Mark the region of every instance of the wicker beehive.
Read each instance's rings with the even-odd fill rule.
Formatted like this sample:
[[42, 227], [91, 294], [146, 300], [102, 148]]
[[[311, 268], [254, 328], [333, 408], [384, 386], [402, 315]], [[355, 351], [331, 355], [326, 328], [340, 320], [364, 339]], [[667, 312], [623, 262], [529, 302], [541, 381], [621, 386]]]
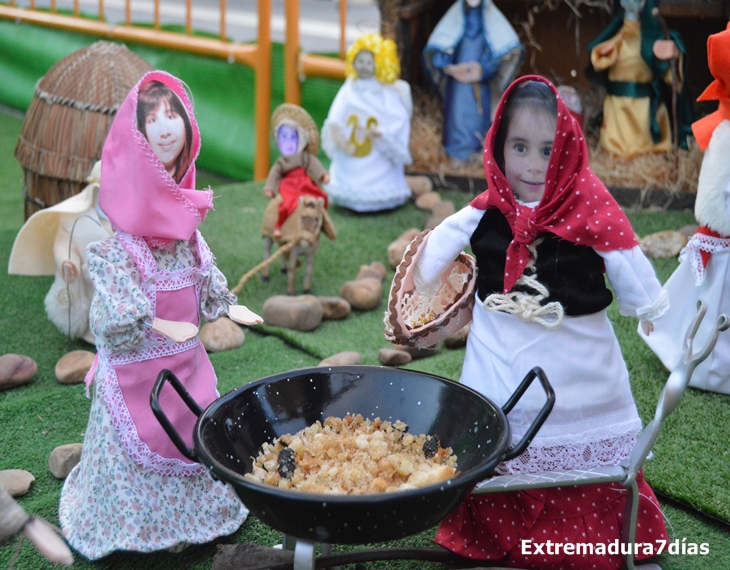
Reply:
[[120, 44], [106, 41], [98, 41], [88, 47], [75, 51], [55, 64], [36, 84], [34, 97], [28, 109], [15, 154], [24, 170], [25, 219], [38, 210], [58, 203], [79, 192], [87, 185], [86, 179], [94, 163], [100, 159], [103, 145], [115, 114], [126, 96], [144, 73], [152, 69], [149, 63]]

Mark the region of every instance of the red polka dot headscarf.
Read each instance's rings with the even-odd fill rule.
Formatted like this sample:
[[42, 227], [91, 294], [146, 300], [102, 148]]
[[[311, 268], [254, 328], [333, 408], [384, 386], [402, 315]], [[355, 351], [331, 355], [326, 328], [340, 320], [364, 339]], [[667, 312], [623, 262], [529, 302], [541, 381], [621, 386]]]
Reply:
[[[554, 85], [542, 76], [528, 75], [515, 80], [504, 93], [496, 110], [494, 122], [487, 135], [484, 153], [484, 165], [488, 189], [473, 200], [471, 206], [481, 209], [497, 208], [504, 214], [513, 232], [513, 239], [508, 248], [504, 279], [504, 293], [510, 291], [523, 272], [530, 259], [528, 247], [541, 233], [549, 232], [573, 243], [592, 247], [600, 251], [633, 248], [636, 244], [634, 232], [625, 214], [605, 186], [590, 169], [587, 146], [581, 128], [560, 97]], [[557, 100], [556, 130], [546, 176], [544, 195], [536, 207], [531, 208], [518, 203], [506, 178], [494, 159], [494, 145], [506, 102], [517, 85], [527, 81], [537, 81], [545, 84], [552, 90]]]

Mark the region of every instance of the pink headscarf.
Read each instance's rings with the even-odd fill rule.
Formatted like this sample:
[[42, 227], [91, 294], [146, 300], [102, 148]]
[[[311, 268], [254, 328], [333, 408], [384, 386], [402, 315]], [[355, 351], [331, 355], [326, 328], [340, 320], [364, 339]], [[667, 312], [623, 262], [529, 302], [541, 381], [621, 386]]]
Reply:
[[[541, 76], [529, 75], [516, 79], [503, 95], [495, 114], [495, 119], [485, 141], [484, 162], [486, 179], [489, 189], [475, 198], [470, 204], [478, 209], [498, 208], [504, 215], [513, 231], [513, 239], [508, 248], [504, 279], [504, 293], [510, 291], [523, 272], [530, 258], [528, 247], [540, 233], [550, 232], [567, 241], [605, 251], [631, 248], [636, 245], [634, 232], [625, 214], [604, 185], [588, 166], [588, 151], [582, 130], [551, 82]], [[525, 81], [537, 81], [546, 84], [555, 94], [557, 101], [557, 121], [543, 197], [534, 208], [521, 205], [515, 199], [509, 183], [494, 158], [494, 147], [497, 133], [507, 100], [516, 86]]]
[[[144, 238], [157, 245], [164, 245], [176, 240], [189, 240], [212, 206], [212, 190], [195, 190], [195, 164], [200, 148], [200, 134], [191, 103], [181, 81], [164, 71], [152, 71], [144, 75], [127, 96], [116, 114], [102, 151], [102, 178], [100, 186], [99, 203], [102, 210], [109, 218], [114, 228]], [[149, 144], [143, 133], [138, 130], [136, 116], [140, 86], [154, 79], [168, 86], [179, 97], [187, 111], [192, 127], [192, 148], [190, 165], [179, 184], [175, 182]]]

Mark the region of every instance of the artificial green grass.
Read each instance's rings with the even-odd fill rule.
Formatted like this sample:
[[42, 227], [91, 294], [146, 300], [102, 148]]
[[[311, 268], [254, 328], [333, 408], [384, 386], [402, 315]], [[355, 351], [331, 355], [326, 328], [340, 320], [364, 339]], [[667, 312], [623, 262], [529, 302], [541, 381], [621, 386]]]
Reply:
[[[0, 271], [0, 339], [2, 353], [29, 354], [39, 365], [38, 374], [29, 385], [0, 393], [0, 469], [25, 468], [37, 477], [32, 489], [18, 501], [30, 513], [41, 515], [57, 525], [58, 503], [62, 483], [50, 474], [47, 463], [50, 452], [60, 444], [82, 441], [90, 403], [84, 396], [83, 386], [63, 386], [54, 379], [55, 362], [69, 349], [89, 349], [82, 341], [69, 342], [47, 321], [42, 302], [53, 278], [10, 276]], [[667, 421], [654, 448], [654, 458], [646, 464], [646, 476], [657, 490], [730, 521], [730, 501], [727, 495], [730, 469], [725, 443], [730, 440], [730, 399], [690, 389], [680, 407]], [[263, 326], [263, 331], [280, 335], [307, 350], [297, 350], [276, 336], [264, 336], [249, 329], [242, 349], [210, 355], [223, 393], [239, 385], [277, 372], [315, 365], [322, 358], [344, 350], [360, 351], [365, 364], [377, 364], [377, 350], [389, 346], [382, 333], [386, 294], [393, 271], [389, 268], [381, 305], [375, 311], [355, 312], [342, 321], [326, 322], [309, 334]], [[428, 215], [409, 204], [388, 214], [358, 215], [333, 206], [330, 212], [339, 236], [333, 243], [323, 237], [316, 261], [313, 288], [316, 295], [337, 295], [343, 283], [355, 277], [361, 264], [380, 261], [387, 266], [386, 246], [409, 227], [422, 227]], [[202, 173], [197, 186], [213, 185], [216, 197], [215, 208], [200, 227], [231, 285], [261, 260], [260, 222], [266, 202], [260, 183], [232, 183], [212, 174]], [[236, 534], [176, 555], [163, 552], [146, 555], [116, 553], [92, 565], [78, 558], [73, 568], [134, 569], [210, 569], [218, 544], [246, 542], [270, 546], [281, 541], [280, 534], [251, 517]], [[730, 529], [690, 510], [663, 503], [672, 539], [709, 544], [708, 556], [662, 555], [658, 561], [664, 570], [730, 569]], [[23, 221], [21, 188], [22, 172], [13, 154], [23, 118], [0, 113], [0, 266], [6, 267], [13, 241]], [[620, 317], [614, 305], [610, 312], [631, 374], [636, 399], [642, 418], [649, 420], [667, 373], [635, 333], [637, 321]], [[636, 231], [642, 235], [664, 229], [676, 229], [694, 220], [690, 212], [629, 212]], [[413, 362], [407, 367], [458, 379], [465, 349], [441, 349], [437, 355]], [[272, 270], [270, 284], [264, 285], [257, 277], [248, 282], [238, 299], [258, 313], [269, 295], [286, 293], [286, 277]], [[26, 542], [14, 567], [18, 570], [52, 569]], [[433, 530], [388, 544], [388, 546], [432, 546]], [[413, 570], [439, 566], [410, 561], [372, 564], [376, 568]], [[6, 568], [15, 553], [15, 544], [0, 548], [0, 568]], [[655, 263], [661, 279], [666, 279], [676, 265], [675, 259]], [[442, 195], [460, 207], [471, 198], [464, 193], [446, 192]], [[301, 293], [302, 270], [297, 271], [296, 290]]]

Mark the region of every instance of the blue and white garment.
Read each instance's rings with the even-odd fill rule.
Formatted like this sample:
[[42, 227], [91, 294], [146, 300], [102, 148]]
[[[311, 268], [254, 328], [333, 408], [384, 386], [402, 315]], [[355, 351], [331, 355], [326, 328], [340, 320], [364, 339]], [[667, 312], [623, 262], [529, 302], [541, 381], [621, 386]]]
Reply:
[[[463, 0], [458, 0], [445, 14], [431, 34], [423, 53], [425, 68], [440, 92], [444, 103], [443, 141], [446, 152], [454, 158], [464, 160], [474, 153], [481, 152], [485, 135], [492, 122], [492, 114], [503, 92], [514, 78], [524, 52], [518, 36], [505, 17], [490, 0], [484, 0], [477, 8], [472, 8]], [[474, 61], [479, 62], [483, 70], [483, 79], [474, 84], [461, 83], [441, 70], [448, 65]]]

